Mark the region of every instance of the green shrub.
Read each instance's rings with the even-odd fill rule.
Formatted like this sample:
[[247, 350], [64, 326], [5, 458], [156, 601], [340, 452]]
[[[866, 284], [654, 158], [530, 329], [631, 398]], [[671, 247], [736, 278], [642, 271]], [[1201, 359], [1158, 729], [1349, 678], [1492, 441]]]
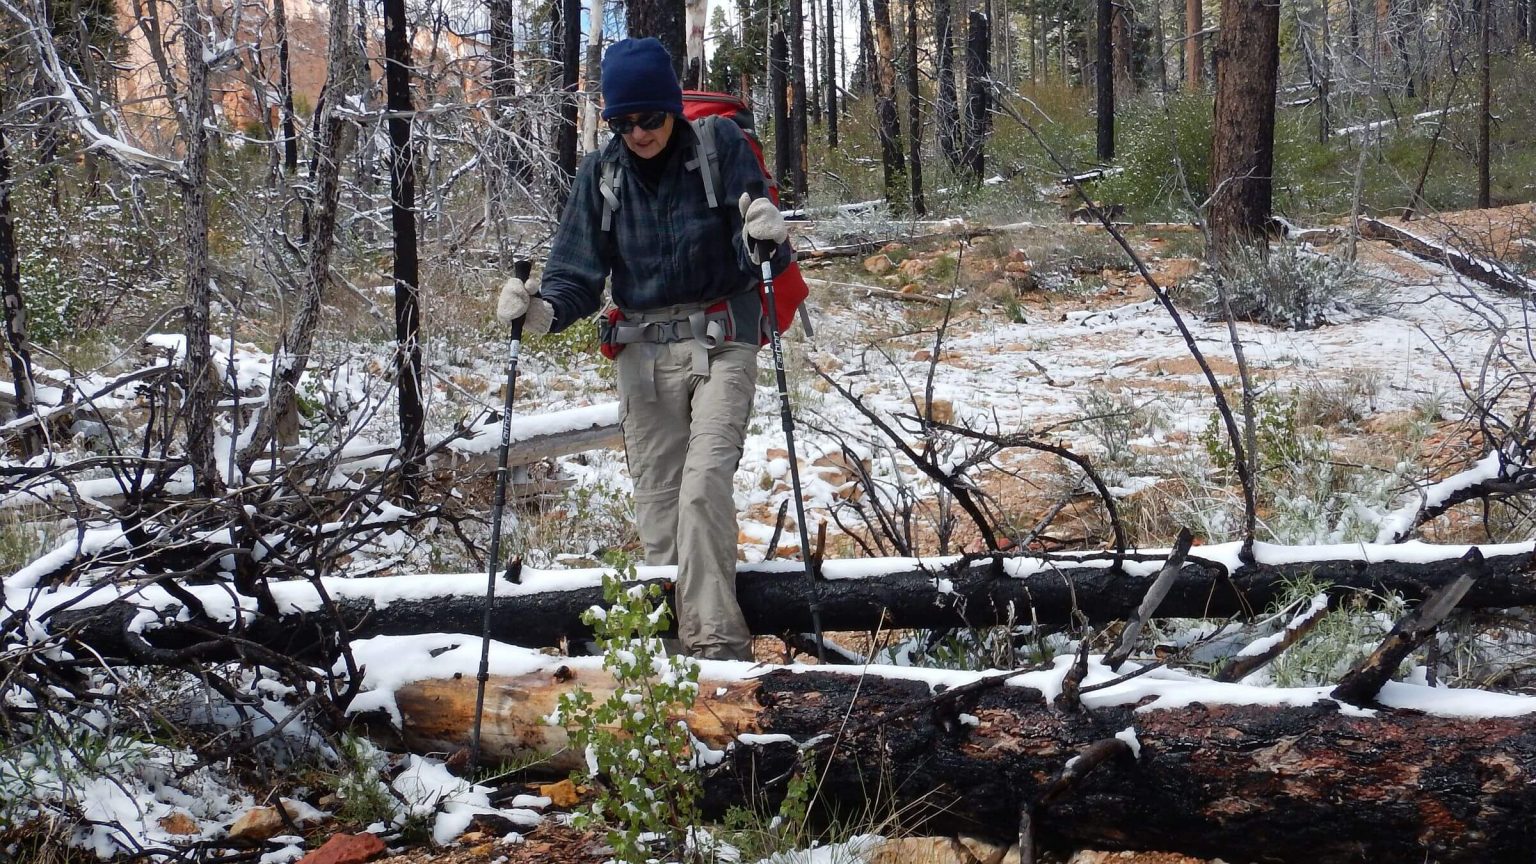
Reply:
[[1218, 269], [1209, 270], [1181, 285], [1178, 294], [1180, 301], [1192, 301], [1206, 316], [1223, 317], [1221, 291], [1225, 288], [1227, 302], [1234, 318], [1290, 329], [1305, 330], [1381, 312], [1385, 305], [1385, 285], [1346, 262], [1287, 244], [1277, 244], [1267, 250], [1235, 249]]
[[369, 741], [353, 734], [344, 734], [340, 740], [335, 787], [337, 797], [342, 801], [336, 816], [345, 823], [364, 826], [379, 822], [390, 824], [396, 817], [397, 805], [383, 779], [384, 754]]
[[568, 728], [573, 746], [587, 753], [588, 774], [582, 781], [597, 781], [600, 793], [588, 811], [578, 816], [578, 826], [596, 821], [608, 824], [607, 840], [617, 861], [627, 864], [646, 864], [653, 859], [652, 838], [660, 837], [671, 851], [682, 851], [692, 828], [701, 822], [699, 807], [702, 785], [692, 769], [695, 759], [693, 738], [681, 716], [698, 695], [698, 664], [685, 656], [667, 656], [661, 636], [669, 626], [670, 616], [659, 585], [626, 585], [623, 577], [612, 572], [604, 577], [604, 596], [609, 608], [592, 608], [583, 615], [603, 652], [603, 667], [613, 675], [616, 689], [600, 703], [583, 687], [560, 697], [557, 720]]
[[1115, 164], [1121, 170], [1099, 182], [1095, 194], [1102, 201], [1124, 204], [1136, 209], [1141, 216], [1187, 214], [1189, 210], [1180, 179], [1181, 169], [1190, 194], [1197, 203], [1208, 196], [1212, 141], [1212, 97], [1202, 94], [1170, 95], [1162, 106], [1151, 100], [1141, 102], [1124, 112], [1117, 129], [1117, 150]]

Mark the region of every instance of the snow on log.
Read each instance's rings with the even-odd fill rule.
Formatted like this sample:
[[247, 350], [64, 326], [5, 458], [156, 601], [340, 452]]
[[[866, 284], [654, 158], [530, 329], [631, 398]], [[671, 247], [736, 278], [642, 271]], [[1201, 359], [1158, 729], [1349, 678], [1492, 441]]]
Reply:
[[[513, 419], [507, 464], [517, 466], [593, 449], [613, 449], [623, 446], [617, 401]], [[68, 464], [55, 471], [37, 471], [36, 476], [0, 490], [0, 510], [32, 508], [51, 503], [72, 504], [76, 497], [87, 499], [104, 508], [121, 507], [130, 496], [157, 481], [155, 473], [120, 472], [109, 476], [80, 480], [65, 480]], [[463, 434], [450, 431], [428, 441], [429, 461], [449, 458], [460, 473], [495, 470], [500, 440], [500, 417], [493, 414]], [[337, 477], [397, 468], [398, 447], [359, 439], [321, 457]], [[174, 474], [162, 494], [173, 496], [191, 493], [191, 470], [183, 469]], [[260, 459], [253, 464], [251, 474], [260, 477], [293, 468], [294, 462]], [[0, 433], [23, 428], [22, 420], [47, 415], [42, 411], [0, 427]], [[513, 495], [538, 493], [538, 484], [513, 484]], [[309, 449], [307, 445], [289, 448], [284, 455], [296, 458]], [[88, 403], [64, 407], [73, 410]], [[100, 409], [102, 399], [93, 407]]]
[[1359, 221], [1361, 236], [1371, 239], [1383, 240], [1401, 248], [1422, 259], [1445, 266], [1462, 275], [1500, 290], [1523, 296], [1536, 295], [1536, 282], [1496, 262], [1485, 260], [1452, 248], [1445, 244], [1413, 233], [1403, 228], [1374, 219], [1366, 218]]
[[[1135, 613], [1167, 553], [1128, 554], [1120, 571], [1113, 569], [1111, 552], [990, 559], [878, 559], [825, 561], [817, 591], [825, 631], [869, 631], [881, 627], [950, 628], [1035, 620], [1042, 625], [1064, 625], [1078, 612], [1094, 623], [1123, 620]], [[132, 632], [156, 648], [177, 649], [213, 641], [219, 632], [229, 632], [298, 658], [330, 657], [338, 625], [324, 614], [321, 595], [312, 582], [269, 583], [275, 616], [259, 613], [256, 598], [236, 592], [231, 584], [187, 585], [174, 594], [155, 584], [61, 588], [29, 601], [24, 594], [37, 582], [24, 570], [7, 582], [8, 605], [16, 609], [33, 602], [32, 617], [110, 657], [133, 657]], [[1285, 592], [1287, 582], [1305, 574], [1338, 587], [1421, 599], [1457, 577], [1458, 559], [1473, 547], [1408, 543], [1383, 546], [1356, 544], [1309, 547], [1255, 545], [1257, 566], [1240, 564], [1237, 543], [1194, 548], [1156, 611], [1160, 617], [1224, 617], [1261, 612]], [[485, 574], [417, 574], [363, 579], [329, 578], [319, 581], [351, 637], [481, 632], [486, 588]], [[591, 635], [580, 614], [601, 602], [602, 569], [542, 571], [524, 567], [521, 584], [497, 581], [490, 636], [505, 643], [533, 647], [554, 646]], [[752, 632], [767, 635], [811, 631], [811, 590], [797, 561], [740, 566], [737, 593]], [[1479, 546], [1487, 569], [1459, 604], [1464, 608], [1504, 608], [1536, 604], [1536, 543]], [[637, 578], [671, 585], [673, 567], [640, 567]], [[203, 608], [188, 609], [189, 595]]]
[[[1067, 714], [1050, 707], [1073, 658], [1063, 657], [1051, 668], [1008, 676], [888, 667], [830, 670], [703, 662], [699, 698], [685, 718], [715, 760], [704, 784], [712, 811], [783, 791], [770, 785], [790, 772], [802, 747], [817, 758], [818, 798], [852, 810], [875, 794], [883, 807], [918, 807], [934, 828], [1005, 836], [1017, 828], [1021, 808], [1029, 805], [1042, 840], [1103, 848], [1161, 849], [1237, 861], [1315, 862], [1346, 861], [1528, 862], [1536, 827], [1536, 699], [1393, 683], [1380, 693], [1387, 710], [1361, 711], [1327, 699], [1327, 688], [1270, 689], [1218, 683], [1163, 668], [1102, 688], [1117, 677], [1099, 662], [1090, 663], [1081, 709]], [[426, 753], [451, 753], [466, 746], [473, 719], [478, 641], [433, 642], [382, 639], [359, 649], [362, 664], [381, 663], [383, 689], [370, 691], [374, 732], [387, 743]], [[565, 730], [549, 721], [560, 694], [584, 686], [601, 699], [613, 683], [593, 659], [550, 658], [497, 645], [487, 694], [482, 743], [485, 756], [521, 764], [540, 756], [555, 775], [577, 766], [583, 756], [568, 750]], [[1044, 794], [1082, 752], [1115, 737], [1130, 745], [1057, 798]], [[390, 680], [390, 669], [407, 667], [412, 680]]]

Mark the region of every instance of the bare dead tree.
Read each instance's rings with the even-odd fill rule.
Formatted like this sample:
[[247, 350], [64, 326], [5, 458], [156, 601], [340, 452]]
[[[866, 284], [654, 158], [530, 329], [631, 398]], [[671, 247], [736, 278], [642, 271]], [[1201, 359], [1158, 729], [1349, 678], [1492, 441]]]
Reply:
[[581, 55], [580, 0], [562, 0], [560, 7], [560, 60], [561, 82], [560, 119], [556, 159], [562, 178], [560, 188], [568, 190], [576, 174], [577, 160], [577, 94], [579, 87], [579, 59]]
[[1490, 142], [1492, 115], [1491, 31], [1493, 14], [1491, 10], [1492, 0], [1476, 0], [1478, 13], [1479, 41], [1479, 97], [1476, 156], [1477, 172], [1477, 206], [1485, 209], [1491, 207], [1490, 150]]
[[904, 69], [904, 80], [906, 86], [910, 192], [914, 216], [923, 217], [927, 212], [923, 188], [922, 159], [923, 126], [919, 80], [918, 49], [918, 10], [915, 0], [908, 0], [906, 11], [907, 24]]
[[[4, 125], [0, 123], [0, 299], [3, 303], [5, 337], [15, 399], [15, 416], [19, 419], [31, 415], [35, 411], [36, 398], [33, 378], [30, 346], [27, 340], [26, 310], [22, 290], [19, 253], [16, 241], [16, 224], [11, 204], [12, 176], [9, 140]], [[41, 429], [29, 429], [21, 436], [21, 451], [29, 459], [40, 452], [43, 444]]]
[[208, 174], [208, 123], [212, 116], [211, 93], [208, 79], [211, 50], [203, 33], [201, 8], [195, 0], [183, 0], [181, 7], [181, 37], [187, 80], [178, 117], [186, 150], [185, 169], [181, 181], [186, 268], [184, 322], [186, 353], [183, 370], [187, 435], [186, 448], [197, 490], [212, 496], [222, 488], [214, 445], [214, 407], [217, 386], [211, 359], [209, 308], [211, 297], [210, 276]]
[[412, 117], [411, 74], [414, 69], [404, 0], [386, 0], [383, 9], [385, 29], [385, 68], [390, 146], [390, 203], [392, 232], [395, 327], [395, 366], [399, 408], [401, 491], [406, 500], [415, 500], [420, 490], [421, 455], [424, 450], [425, 409], [422, 399], [422, 362], [420, 340], [420, 280], [416, 215], [416, 155], [412, 140]]
[[681, 81], [686, 71], [683, 64], [687, 61], [685, 4], [669, 0], [629, 0], [624, 4], [628, 34], [632, 37], [654, 37], [659, 39], [673, 59], [674, 70]]
[[826, 70], [824, 78], [827, 131], [827, 141], [829, 148], [835, 149], [838, 145], [839, 102], [838, 91], [838, 65], [837, 60], [841, 44], [837, 39], [837, 18], [834, 0], [827, 0], [825, 19], [822, 24], [825, 29], [824, 53]]
[[966, 92], [963, 123], [962, 162], [972, 182], [980, 183], [984, 177], [986, 143], [992, 129], [992, 103], [990, 23], [986, 16], [976, 10], [969, 14], [966, 50]]
[[348, 100], [360, 91], [363, 73], [361, 53], [352, 28], [349, 4], [338, 1], [333, 8], [329, 31], [330, 56], [326, 86], [319, 100], [312, 172], [314, 193], [310, 222], [305, 233], [308, 240], [298, 304], [280, 343], [266, 405], [238, 458], [242, 472], [248, 472], [257, 459], [280, 439], [292, 440], [297, 424], [297, 385], [307, 366], [325, 296], [332, 277], [331, 266], [334, 253], [341, 186], [341, 167], [350, 154], [357, 131]]
[[1104, 163], [1114, 159], [1115, 87], [1113, 68], [1113, 19], [1116, 11], [1112, 0], [1096, 0], [1096, 18], [1097, 54], [1095, 66], [1096, 120], [1096, 157]]
[[961, 137], [959, 104], [954, 64], [954, 43], [952, 9], [952, 0], [934, 0], [935, 37], [934, 62], [937, 92], [936, 96], [935, 121], [939, 151], [952, 168], [958, 168], [961, 162], [961, 150], [958, 142]]
[[791, 156], [788, 175], [779, 178], [787, 196], [787, 203], [792, 206], [805, 206], [808, 197], [809, 138], [808, 121], [809, 113], [807, 100], [808, 92], [805, 70], [805, 21], [804, 0], [788, 0], [787, 25], [789, 73], [787, 81], [791, 96], [789, 102], [791, 146]]
[[894, 215], [904, 215], [907, 207], [904, 158], [902, 154], [900, 128], [896, 99], [895, 53], [889, 0], [871, 0], [871, 16], [875, 39], [875, 83], [877, 130], [881, 147], [883, 186], [888, 205]]
[[291, 175], [297, 173], [298, 157], [298, 137], [296, 128], [287, 16], [284, 0], [273, 0], [272, 12], [278, 61], [278, 84], [280, 104], [284, 170]]

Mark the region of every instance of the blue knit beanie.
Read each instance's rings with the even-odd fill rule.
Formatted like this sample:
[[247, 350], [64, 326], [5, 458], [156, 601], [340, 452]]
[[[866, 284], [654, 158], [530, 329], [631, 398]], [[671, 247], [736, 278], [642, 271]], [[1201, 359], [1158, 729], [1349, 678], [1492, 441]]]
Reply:
[[672, 59], [660, 41], [653, 37], [619, 40], [607, 50], [602, 61], [601, 87], [604, 103], [602, 119], [653, 111], [666, 111], [675, 115], [682, 115], [682, 90], [673, 68]]

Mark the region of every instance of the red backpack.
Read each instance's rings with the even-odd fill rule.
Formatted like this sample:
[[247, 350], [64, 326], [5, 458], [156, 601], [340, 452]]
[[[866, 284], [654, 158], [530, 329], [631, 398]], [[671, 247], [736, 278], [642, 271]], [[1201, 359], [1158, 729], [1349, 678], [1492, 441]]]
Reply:
[[[764, 176], [769, 196], [776, 205], [779, 201], [778, 185], [766, 165], [761, 145], [755, 134], [753, 114], [742, 100], [730, 94], [692, 90], [683, 92], [684, 118], [690, 122], [699, 141], [700, 172], [705, 184], [706, 197], [711, 207], [737, 207], [736, 201], [723, 201], [724, 191], [715, 144], [715, 117], [728, 118], [742, 130]], [[803, 305], [808, 296], [808, 288], [797, 262], [792, 261], [787, 268], [774, 277], [775, 325], [780, 334], [791, 326], [798, 310], [805, 334], [812, 335], [810, 322]], [[605, 232], [610, 228], [611, 212], [605, 198], [605, 209], [602, 227]], [[612, 178], [605, 178], [605, 183], [612, 185]], [[762, 301], [766, 312], [766, 293]]]

